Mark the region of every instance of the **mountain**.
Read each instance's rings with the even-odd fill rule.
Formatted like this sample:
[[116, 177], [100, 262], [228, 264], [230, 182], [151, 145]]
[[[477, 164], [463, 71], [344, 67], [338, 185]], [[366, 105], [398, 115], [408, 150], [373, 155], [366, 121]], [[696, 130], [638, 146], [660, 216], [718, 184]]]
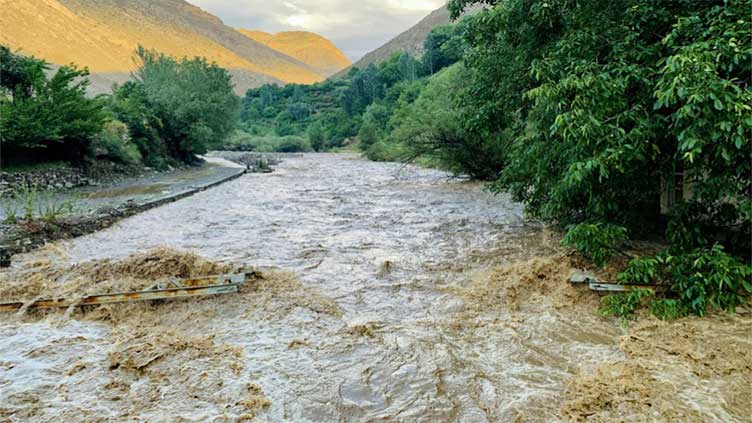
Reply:
[[27, 54], [32, 54], [55, 64], [73, 63], [90, 68], [95, 87], [94, 91], [101, 90], [109, 81], [124, 81], [135, 67], [133, 52], [138, 44], [178, 57], [202, 56], [228, 69], [234, 77], [237, 92], [242, 93], [246, 89], [267, 82], [313, 83], [325, 79], [325, 74], [318, 68], [252, 39], [227, 26], [218, 18], [182, 0], [0, 0], [0, 43]]
[[252, 39], [298, 60], [310, 66], [320, 74], [328, 77], [351, 65], [350, 60], [329, 40], [317, 34], [303, 31], [291, 31], [272, 34], [261, 31], [255, 31], [240, 29], [238, 31]]
[[[372, 63], [377, 64], [387, 60], [396, 52], [405, 52], [417, 57], [421, 57], [423, 53], [423, 44], [428, 35], [433, 28], [451, 23], [449, 10], [446, 5], [432, 12], [412, 27], [398, 35], [382, 46], [364, 56], [351, 66], [363, 69]], [[473, 6], [466, 11], [465, 14], [472, 14], [482, 9], [482, 6]], [[345, 69], [337, 74], [337, 76], [345, 75], [349, 69]]]

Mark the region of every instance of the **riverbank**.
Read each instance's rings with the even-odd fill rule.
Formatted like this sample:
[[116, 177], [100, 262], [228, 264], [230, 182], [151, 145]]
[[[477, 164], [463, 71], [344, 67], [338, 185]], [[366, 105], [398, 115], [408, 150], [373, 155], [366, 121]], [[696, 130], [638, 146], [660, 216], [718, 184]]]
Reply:
[[[177, 201], [241, 176], [247, 171], [246, 167], [218, 158], [208, 158], [202, 166], [184, 168], [169, 172], [151, 173], [135, 177], [121, 177], [110, 183], [93, 186], [89, 184], [74, 189], [34, 192], [28, 198], [4, 199], [6, 205], [0, 213], [0, 244], [0, 259], [7, 261], [12, 255], [30, 251], [52, 241], [77, 237], [104, 229], [122, 219], [162, 205]], [[31, 220], [21, 218], [27, 211], [35, 216]], [[47, 211], [60, 215], [46, 215]]]

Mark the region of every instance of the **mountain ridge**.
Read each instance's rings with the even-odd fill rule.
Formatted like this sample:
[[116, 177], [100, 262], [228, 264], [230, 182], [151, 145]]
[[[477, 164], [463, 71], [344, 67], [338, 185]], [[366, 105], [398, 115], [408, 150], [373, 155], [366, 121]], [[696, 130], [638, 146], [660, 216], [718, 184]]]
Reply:
[[257, 30], [237, 29], [240, 33], [275, 50], [282, 52], [310, 66], [319, 73], [327, 77], [353, 64], [335, 44], [319, 34], [306, 31], [285, 31], [274, 34]]
[[42, 0], [26, 1], [0, 0], [0, 43], [26, 54], [37, 56], [57, 65], [74, 64], [89, 68], [96, 86], [92, 91], [99, 92], [107, 81], [122, 82], [136, 66], [133, 57], [136, 46], [140, 45], [177, 57], [205, 57], [230, 71], [234, 78], [237, 93], [243, 94], [246, 89], [270, 82], [289, 82], [309, 84], [326, 79], [322, 71], [296, 58], [256, 41], [226, 25], [217, 17], [183, 0], [162, 0], [155, 2], [144, 0]]
[[[396, 52], [405, 52], [416, 57], [421, 57], [423, 53], [424, 42], [431, 30], [437, 26], [451, 24], [450, 13], [446, 3], [441, 7], [433, 11], [413, 26], [394, 37], [386, 43], [365, 55], [351, 66], [340, 71], [334, 75], [335, 78], [346, 75], [350, 68], [364, 68], [371, 64], [377, 64], [387, 60]], [[473, 14], [482, 9], [484, 6], [471, 6], [463, 15]]]

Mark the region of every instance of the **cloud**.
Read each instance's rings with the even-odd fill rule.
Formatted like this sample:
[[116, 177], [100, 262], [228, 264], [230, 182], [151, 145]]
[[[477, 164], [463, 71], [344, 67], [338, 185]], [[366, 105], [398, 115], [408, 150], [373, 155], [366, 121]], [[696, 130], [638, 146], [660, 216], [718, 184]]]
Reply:
[[220, 18], [227, 24], [234, 27], [274, 32], [293, 30], [303, 30], [316, 32], [332, 40], [353, 60], [376, 48], [396, 35], [412, 26], [430, 12], [442, 6], [446, 0], [287, 0], [283, 1], [267, 0], [187, 0]]

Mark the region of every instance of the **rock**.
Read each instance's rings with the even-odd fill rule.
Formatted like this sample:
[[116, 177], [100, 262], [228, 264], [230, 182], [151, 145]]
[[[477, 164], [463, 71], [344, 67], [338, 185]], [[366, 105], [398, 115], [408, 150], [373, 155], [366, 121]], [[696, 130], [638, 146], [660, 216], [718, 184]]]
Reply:
[[7, 247], [5, 246], [0, 246], [0, 268], [5, 268], [10, 267], [11, 263], [11, 254]]

